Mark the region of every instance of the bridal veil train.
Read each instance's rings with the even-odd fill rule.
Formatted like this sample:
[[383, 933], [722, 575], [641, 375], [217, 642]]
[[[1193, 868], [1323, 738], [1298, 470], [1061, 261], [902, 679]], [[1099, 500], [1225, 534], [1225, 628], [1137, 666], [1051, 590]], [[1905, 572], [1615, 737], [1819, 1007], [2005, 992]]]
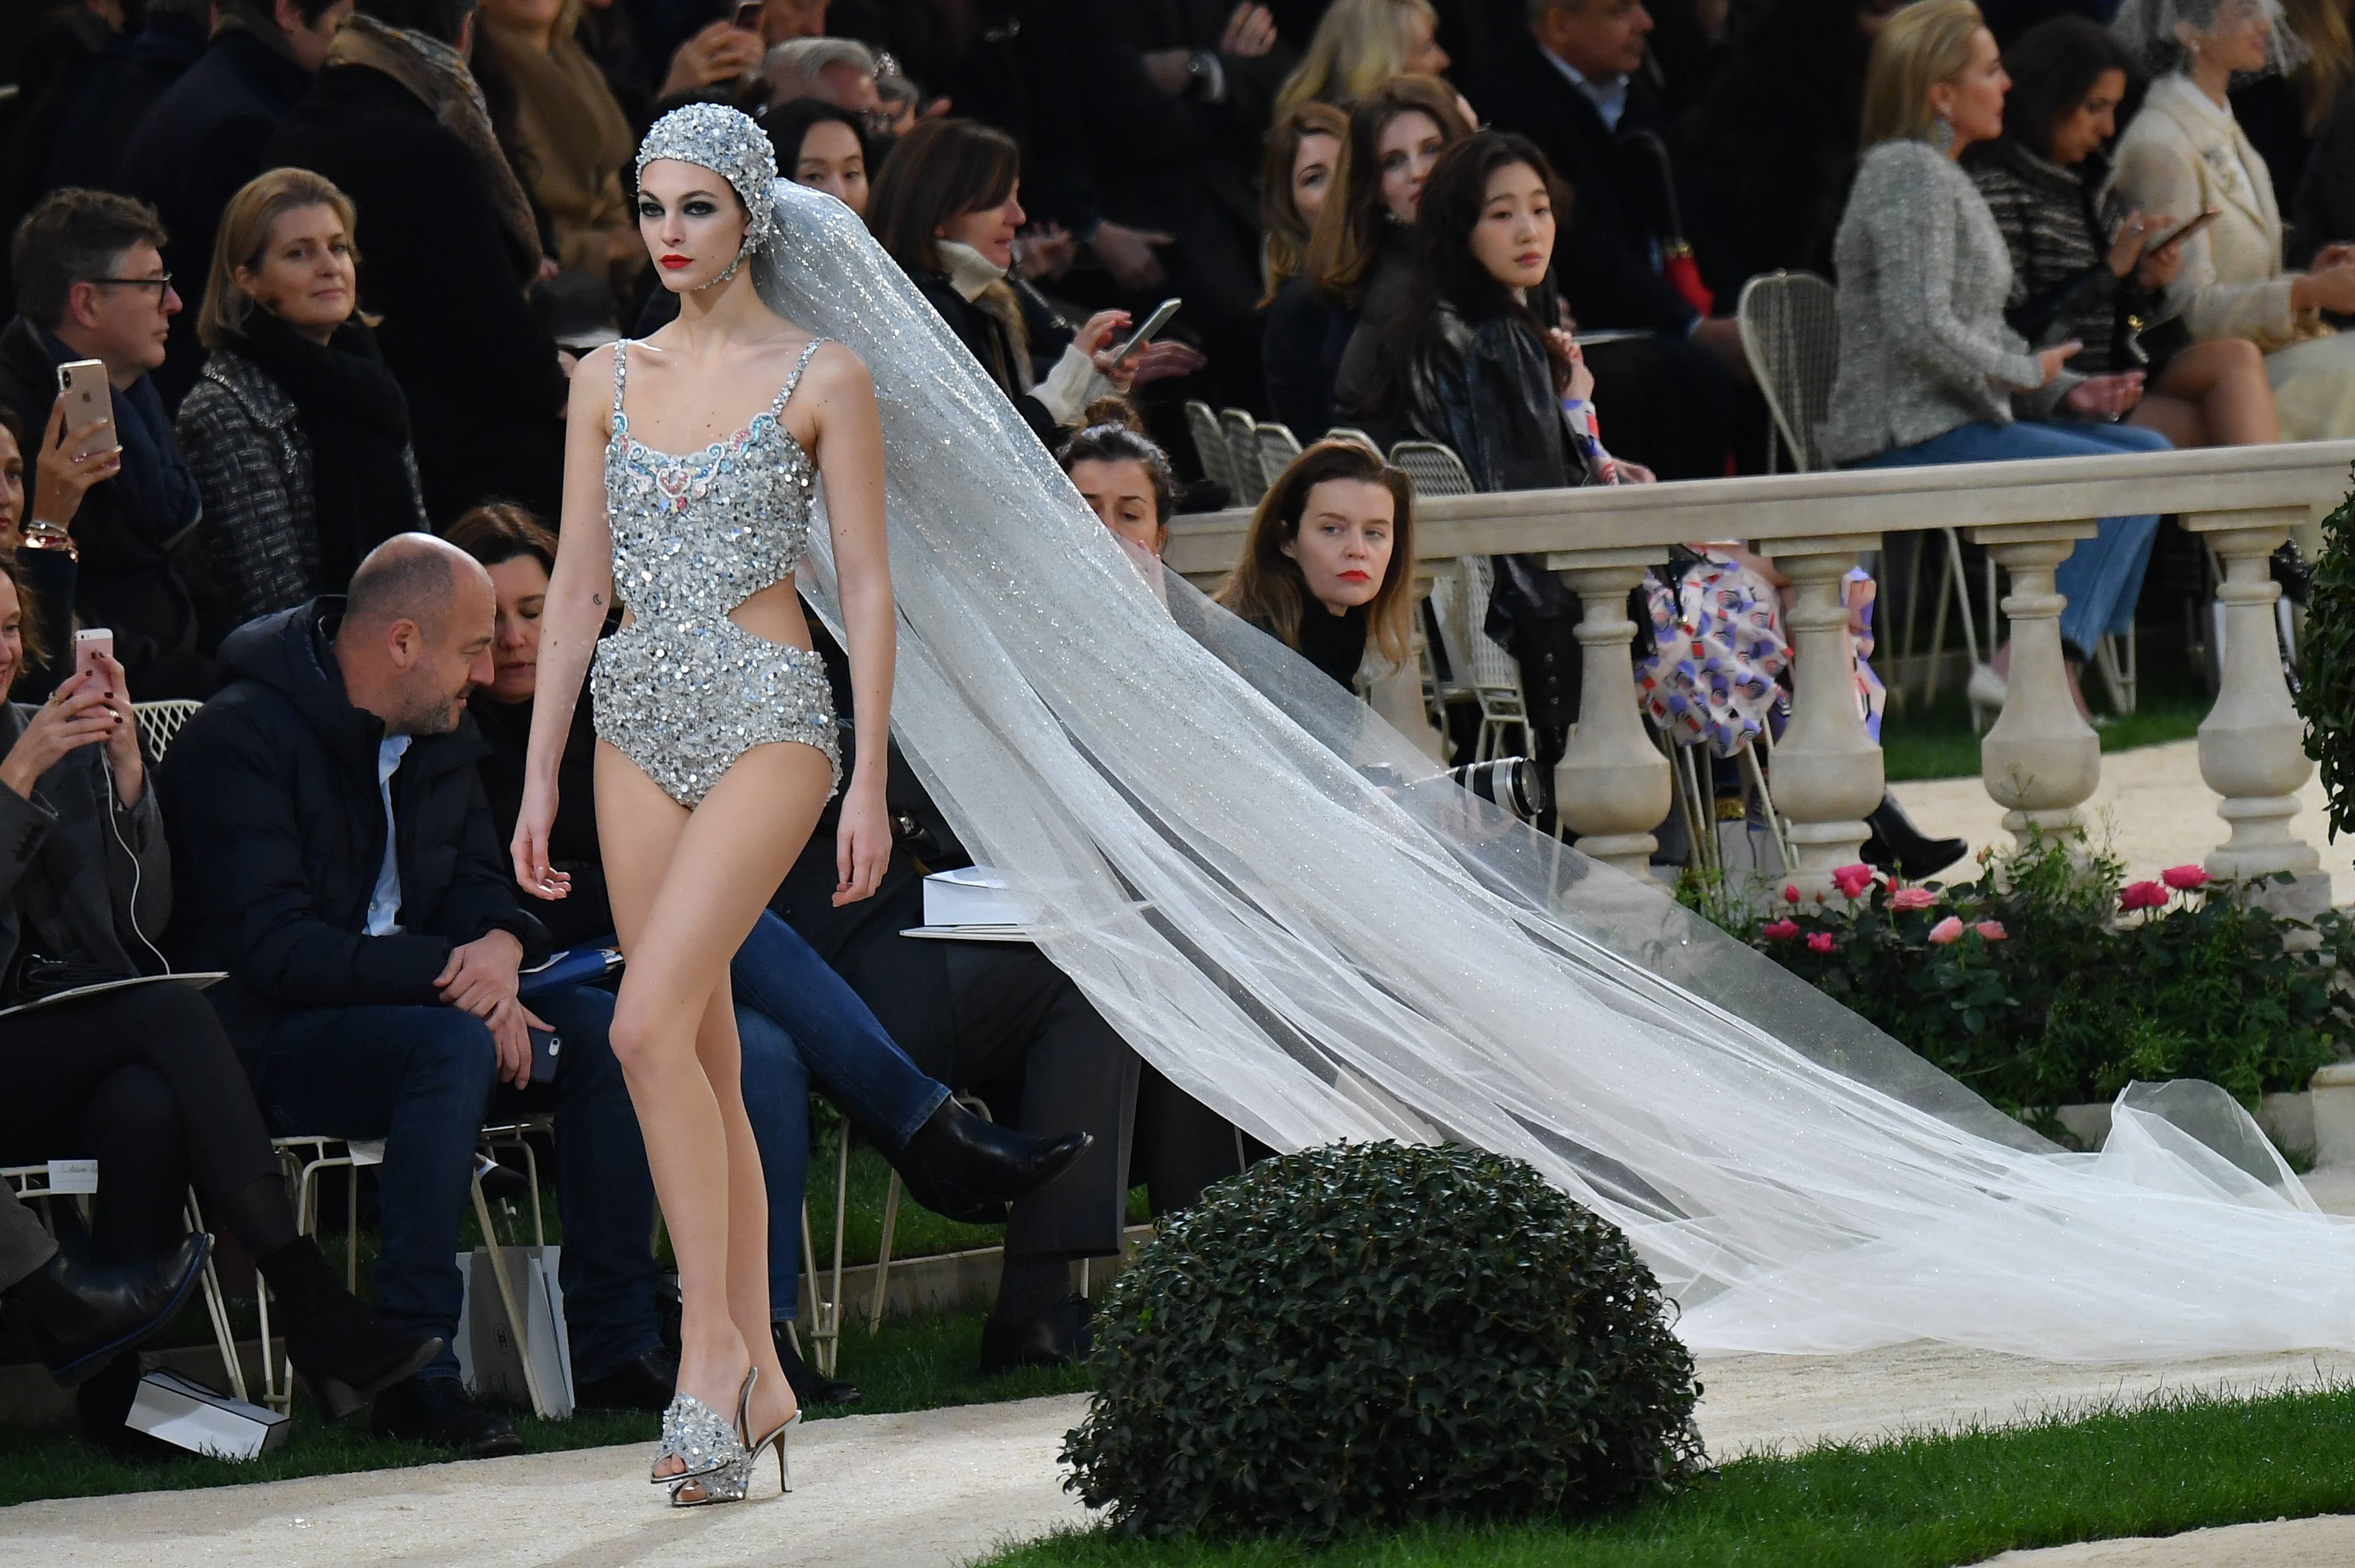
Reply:
[[[1922, 1338], [2041, 1357], [2102, 1359], [2355, 1345], [2355, 1230], [2321, 1214], [2240, 1108], [2208, 1085], [2132, 1092], [2101, 1155], [2064, 1155], [1803, 982], [1635, 882], [1484, 810], [1310, 667], [1175, 583], [1166, 609], [1004, 399], [856, 218], [832, 197], [784, 182], [775, 194], [784, 238], [758, 282], [774, 309], [857, 351], [871, 369], [881, 416], [900, 655], [893, 719], [904, 748], [975, 853], [1007, 871], [1042, 946], [1139, 1053], [1180, 1086], [1279, 1150], [1341, 1139], [1458, 1139], [1519, 1157], [1624, 1229], [1684, 1308], [1679, 1331], [1699, 1351], [1838, 1351]], [[823, 529], [812, 533], [822, 612], [832, 618]]]

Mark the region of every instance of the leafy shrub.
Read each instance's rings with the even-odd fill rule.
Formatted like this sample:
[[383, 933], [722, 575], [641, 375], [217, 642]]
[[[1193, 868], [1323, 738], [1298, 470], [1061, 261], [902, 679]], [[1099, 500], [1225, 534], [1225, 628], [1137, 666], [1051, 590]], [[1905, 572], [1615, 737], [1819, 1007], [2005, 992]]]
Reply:
[[2318, 763], [2331, 832], [2355, 831], [2355, 493], [2351, 493], [2323, 523], [2324, 546], [2309, 580], [2306, 622], [2300, 634], [2301, 671], [2294, 694], [2301, 715], [2307, 720], [2306, 750]]
[[1067, 1486], [1128, 1531], [1149, 1535], [1285, 1533], [1314, 1541], [1433, 1519], [1560, 1519], [1611, 1509], [1678, 1484], [1702, 1468], [1690, 1357], [1672, 1333], [1655, 1279], [1617, 1229], [1569, 1199], [1524, 1162], [1463, 1147], [1383, 1144], [1334, 1145], [1259, 1163], [1167, 1224], [1115, 1281], [1098, 1320], [1097, 1385], [1090, 1415], [1066, 1439]]

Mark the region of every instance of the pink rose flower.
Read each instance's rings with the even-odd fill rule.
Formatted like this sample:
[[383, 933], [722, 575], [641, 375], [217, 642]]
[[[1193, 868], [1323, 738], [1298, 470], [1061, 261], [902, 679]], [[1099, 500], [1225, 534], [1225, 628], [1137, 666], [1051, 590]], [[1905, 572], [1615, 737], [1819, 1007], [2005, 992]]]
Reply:
[[1974, 927], [1985, 941], [1993, 942], [2005, 939], [2008, 934], [2001, 923], [1994, 920], [1977, 922]]
[[2126, 885], [2120, 894], [2120, 910], [2124, 912], [2157, 908], [2168, 904], [2169, 895], [2166, 888], [2157, 881], [2142, 880]]
[[2201, 887], [2208, 880], [2207, 873], [2198, 864], [2188, 864], [2166, 869], [2160, 874], [2160, 879], [2167, 887], [2179, 891], [2190, 891]]
[[1959, 939], [1964, 930], [1964, 926], [1958, 916], [1950, 915], [1934, 926], [1928, 934], [1927, 939], [1934, 944], [1944, 945], [1950, 944]]
[[1832, 883], [1844, 897], [1852, 900], [1861, 897], [1874, 884], [1876, 877], [1874, 870], [1867, 864], [1858, 863], [1837, 868], [1830, 873]]
[[1807, 947], [1813, 951], [1819, 953], [1828, 953], [1833, 951], [1836, 946], [1836, 939], [1830, 932], [1818, 931], [1809, 934], [1806, 939]]
[[1762, 928], [1762, 935], [1771, 940], [1786, 940], [1798, 935], [1800, 928], [1795, 921], [1786, 918], [1769, 923]]
[[1936, 902], [1936, 895], [1931, 889], [1917, 887], [1903, 887], [1893, 890], [1891, 899], [1891, 908], [1901, 911], [1921, 911], [1933, 907]]
[[1786, 903], [1796, 906], [1801, 900], [1799, 890], [1794, 885], [1787, 885], [1782, 893]]

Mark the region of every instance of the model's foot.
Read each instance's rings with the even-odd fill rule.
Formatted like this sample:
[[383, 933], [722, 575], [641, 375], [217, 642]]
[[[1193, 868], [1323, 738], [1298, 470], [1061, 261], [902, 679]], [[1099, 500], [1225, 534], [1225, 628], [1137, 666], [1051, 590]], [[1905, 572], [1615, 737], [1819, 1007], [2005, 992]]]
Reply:
[[599, 1377], [581, 1383], [576, 1389], [576, 1404], [579, 1409], [661, 1412], [671, 1400], [677, 1383], [678, 1359], [675, 1353], [660, 1346]]
[[795, 1349], [784, 1325], [780, 1323], [773, 1330], [773, 1338], [781, 1365], [796, 1399], [805, 1408], [849, 1405], [859, 1401], [863, 1393], [855, 1383], [825, 1377], [805, 1362]]
[[475, 1404], [455, 1377], [410, 1377], [378, 1393], [371, 1419], [372, 1431], [402, 1440], [430, 1443], [448, 1449], [463, 1457], [480, 1458], [515, 1455], [525, 1451], [522, 1440], [509, 1421]]
[[996, 1376], [1026, 1367], [1067, 1365], [1086, 1356], [1092, 1348], [1092, 1336], [1088, 1324], [1092, 1310], [1085, 1299], [1073, 1294], [1029, 1318], [1009, 1320], [993, 1316], [985, 1322], [980, 1351], [980, 1370], [985, 1376]]
[[139, 1264], [101, 1268], [75, 1262], [61, 1252], [7, 1292], [7, 1300], [28, 1319], [37, 1354], [59, 1384], [70, 1388], [94, 1375], [121, 1352], [133, 1349], [162, 1330], [180, 1309], [199, 1274], [211, 1245], [210, 1235], [195, 1233], [162, 1256]]
[[893, 1162], [915, 1200], [946, 1217], [968, 1223], [1002, 1222], [1005, 1206], [1043, 1187], [1070, 1167], [1092, 1142], [1092, 1135], [1081, 1131], [1046, 1139], [999, 1126], [970, 1112], [952, 1098], [943, 1102], [910, 1139]]
[[[673, 1398], [693, 1397], [717, 1416], [720, 1425], [741, 1440], [742, 1409], [751, 1363], [740, 1338], [730, 1332], [728, 1355], [681, 1356]], [[658, 1482], [686, 1474], [692, 1467], [678, 1455], [666, 1449], [659, 1454], [649, 1473]]]

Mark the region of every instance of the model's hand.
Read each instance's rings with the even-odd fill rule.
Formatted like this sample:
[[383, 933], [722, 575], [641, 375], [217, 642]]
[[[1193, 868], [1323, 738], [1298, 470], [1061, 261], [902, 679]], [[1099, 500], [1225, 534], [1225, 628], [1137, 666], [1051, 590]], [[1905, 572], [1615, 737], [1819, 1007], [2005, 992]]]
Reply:
[[99, 656], [97, 666], [103, 703], [114, 716], [113, 727], [104, 743], [119, 801], [125, 807], [135, 806], [144, 793], [144, 759], [140, 748], [135, 713], [128, 694], [126, 673], [110, 653]]
[[444, 1002], [479, 1017], [488, 1019], [502, 1001], [511, 1001], [517, 996], [523, 946], [512, 933], [496, 929], [471, 942], [453, 948], [443, 969], [433, 981]]
[[527, 784], [510, 848], [518, 885], [534, 897], [546, 901], [560, 900], [570, 893], [570, 875], [550, 866], [548, 847], [558, 804], [555, 785]]
[[845, 792], [837, 834], [837, 885], [831, 901], [836, 907], [868, 898], [877, 891], [888, 865], [892, 845], [888, 809], [880, 779], [869, 783], [855, 773], [849, 789]]
[[510, 999], [497, 1005], [485, 1019], [492, 1033], [497, 1055], [499, 1080], [519, 1088], [529, 1084], [532, 1055], [529, 1031], [533, 1028], [547, 1029], [550, 1027], [523, 1006], [519, 1000]]
[[0, 763], [0, 783], [29, 800], [39, 778], [69, 753], [89, 744], [106, 742], [125, 722], [108, 703], [103, 684], [92, 675], [82, 675], [62, 684], [38, 710]]
[[69, 527], [89, 489], [120, 472], [123, 450], [114, 434], [111, 414], [87, 429], [94, 434], [66, 447], [59, 446], [65, 429], [65, 402], [61, 392], [53, 407], [41, 441], [36, 463], [35, 496], [31, 516], [61, 528]]

